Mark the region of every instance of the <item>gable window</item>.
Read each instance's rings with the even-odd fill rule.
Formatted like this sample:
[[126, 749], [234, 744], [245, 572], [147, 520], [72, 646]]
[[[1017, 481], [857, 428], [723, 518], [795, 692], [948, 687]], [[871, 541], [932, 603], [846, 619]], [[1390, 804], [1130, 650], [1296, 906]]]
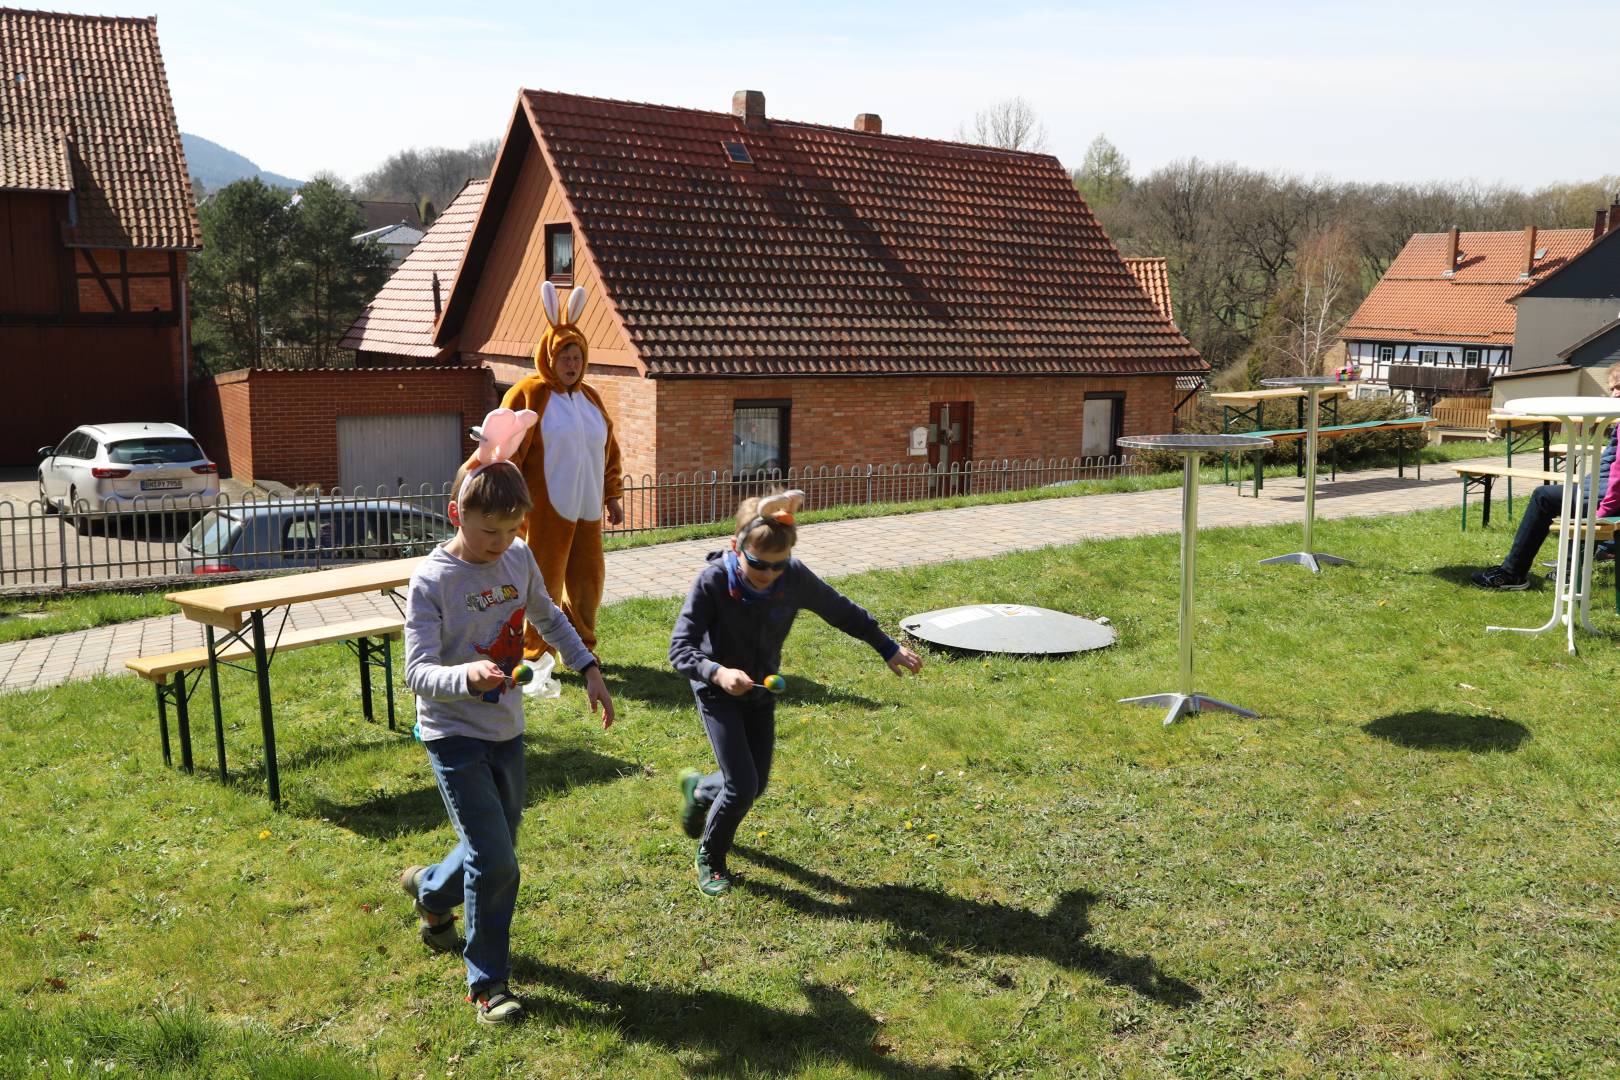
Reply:
[[732, 470], [737, 476], [784, 472], [788, 467], [790, 401], [786, 399], [767, 400], [739, 400], [734, 402], [732, 447], [733, 453]]
[[546, 275], [549, 280], [563, 284], [571, 284], [573, 280], [574, 258], [574, 239], [571, 225], [567, 223], [545, 225], [546, 265]]
[[1465, 350], [1463, 354], [1464, 367], [1475, 367], [1480, 365], [1480, 359], [1481, 355], [1480, 350], [1474, 349], [1469, 350]]

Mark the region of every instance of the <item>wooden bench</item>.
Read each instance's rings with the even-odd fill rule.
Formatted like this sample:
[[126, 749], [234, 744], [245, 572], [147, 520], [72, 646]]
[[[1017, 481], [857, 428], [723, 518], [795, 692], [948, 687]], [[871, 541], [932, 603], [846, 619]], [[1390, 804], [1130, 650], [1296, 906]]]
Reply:
[[[386, 692], [386, 710], [390, 731], [396, 727], [390, 642], [402, 638], [404, 621], [397, 617], [378, 616], [283, 632], [266, 650], [271, 655], [334, 642], [347, 642], [358, 657], [364, 718], [374, 722], [371, 683], [371, 667], [382, 668]], [[183, 769], [190, 772], [193, 766], [188, 709], [187, 673], [208, 668], [209, 656], [207, 647], [197, 647], [168, 653], [126, 660], [126, 667], [156, 686], [163, 763], [171, 764], [167, 706], [171, 701], [175, 706]], [[216, 650], [217, 662], [236, 663], [254, 658], [253, 645], [243, 639]], [[221, 778], [226, 774], [222, 724], [216, 711], [216, 742]]]
[[[1431, 416], [1406, 417], [1319, 426], [1317, 430], [1318, 439], [1333, 440], [1350, 434], [1379, 430], [1390, 431], [1425, 430], [1437, 423]], [[1276, 442], [1295, 442], [1304, 440], [1307, 434], [1306, 428], [1273, 429], [1241, 433], [1268, 438]], [[1263, 486], [1263, 456], [1255, 454], [1254, 489], [1257, 498]], [[1404, 478], [1404, 444], [1397, 443], [1397, 476]], [[1417, 477], [1421, 481], [1421, 451], [1415, 458]], [[1331, 477], [1336, 480], [1336, 463], [1330, 460]], [[1241, 496], [1241, 476], [1239, 482]]]
[[[1556, 471], [1513, 467], [1488, 463], [1450, 466], [1463, 480], [1462, 503], [1462, 531], [1466, 531], [1468, 498], [1471, 491], [1478, 490], [1483, 494], [1482, 526], [1488, 527], [1491, 511], [1492, 487], [1496, 479], [1503, 478], [1510, 480], [1515, 478], [1534, 480], [1540, 483], [1559, 483], [1563, 478], [1562, 473]], [[1511, 491], [1509, 487], [1509, 516], [1512, 517]]]

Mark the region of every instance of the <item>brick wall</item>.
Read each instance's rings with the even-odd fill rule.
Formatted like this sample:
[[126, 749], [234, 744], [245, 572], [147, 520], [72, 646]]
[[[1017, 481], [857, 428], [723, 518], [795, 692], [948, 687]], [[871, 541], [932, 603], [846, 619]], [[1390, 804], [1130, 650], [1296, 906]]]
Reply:
[[267, 479], [290, 485], [316, 484], [326, 489], [339, 485], [338, 416], [345, 415], [460, 412], [465, 426], [476, 425], [496, 403], [490, 372], [482, 368], [440, 367], [289, 371], [240, 371], [225, 373], [201, 384], [195, 398], [199, 439], [227, 474], [243, 480]]
[[1081, 452], [1083, 402], [1087, 392], [1115, 391], [1124, 393], [1124, 434], [1171, 432], [1176, 395], [1173, 376], [1141, 377], [915, 377], [831, 379], [657, 380], [657, 471], [670, 473], [731, 467], [732, 404], [742, 400], [785, 399], [791, 401], [789, 465], [799, 467], [897, 463], [927, 459], [906, 457], [909, 428], [928, 424], [930, 402], [973, 402], [971, 455], [974, 459], [1079, 457]]
[[600, 393], [613, 423], [622, 458], [622, 472], [638, 479], [656, 472], [656, 385], [632, 369], [592, 365], [587, 377], [590, 385]]

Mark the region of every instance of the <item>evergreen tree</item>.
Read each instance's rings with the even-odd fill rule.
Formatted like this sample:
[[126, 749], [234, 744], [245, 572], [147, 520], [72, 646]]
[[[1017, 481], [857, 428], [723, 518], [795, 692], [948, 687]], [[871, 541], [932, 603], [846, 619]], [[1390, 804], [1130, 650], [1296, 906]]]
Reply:
[[292, 221], [286, 193], [255, 178], [227, 184], [197, 209], [205, 245], [191, 267], [190, 280], [194, 340], [202, 347], [207, 370], [218, 371], [254, 365], [261, 359], [263, 347], [276, 341], [284, 330], [293, 284], [285, 262]]
[[307, 184], [300, 190], [288, 243], [289, 269], [294, 285], [286, 334], [288, 341], [312, 347], [316, 365], [325, 366], [344, 331], [388, 278], [391, 263], [385, 249], [371, 240], [356, 242], [352, 237], [366, 230], [364, 220], [345, 189], [322, 177]]

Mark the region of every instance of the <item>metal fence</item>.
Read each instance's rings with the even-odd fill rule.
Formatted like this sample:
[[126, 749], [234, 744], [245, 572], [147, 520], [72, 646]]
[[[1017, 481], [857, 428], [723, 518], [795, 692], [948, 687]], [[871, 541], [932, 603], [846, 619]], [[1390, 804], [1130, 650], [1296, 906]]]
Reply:
[[[144, 503], [138, 512], [121, 505], [79, 503], [53, 509], [40, 502], [0, 502], [0, 588], [10, 592], [37, 592], [111, 584], [160, 583], [166, 579], [207, 580], [421, 555], [449, 534], [449, 484], [434, 488], [355, 490], [234, 498], [224, 493], [214, 503], [168, 497]], [[922, 464], [840, 466], [754, 472], [706, 471], [623, 478], [624, 523], [603, 526], [610, 536], [730, 520], [740, 499], [784, 487], [805, 489], [810, 509], [987, 494], [1127, 475], [1142, 471], [1134, 458], [1106, 458], [976, 461], [944, 469]]]

